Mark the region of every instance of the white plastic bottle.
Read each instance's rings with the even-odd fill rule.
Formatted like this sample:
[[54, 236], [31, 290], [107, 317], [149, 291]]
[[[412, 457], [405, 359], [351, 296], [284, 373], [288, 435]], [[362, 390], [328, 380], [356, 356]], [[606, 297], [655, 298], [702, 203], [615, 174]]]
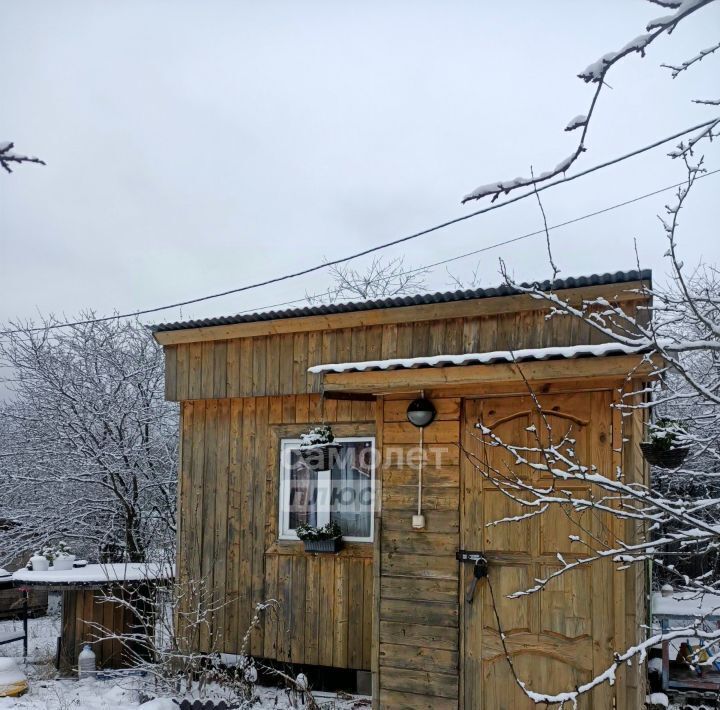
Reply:
[[89, 644], [85, 644], [78, 658], [78, 666], [79, 678], [95, 677], [96, 665], [96, 655]]

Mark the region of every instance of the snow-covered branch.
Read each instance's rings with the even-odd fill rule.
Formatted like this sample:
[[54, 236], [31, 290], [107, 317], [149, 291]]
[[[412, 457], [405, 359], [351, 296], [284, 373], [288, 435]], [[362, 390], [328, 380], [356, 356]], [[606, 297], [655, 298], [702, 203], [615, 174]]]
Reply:
[[12, 173], [12, 166], [23, 163], [33, 163], [45, 165], [44, 161], [36, 157], [20, 154], [14, 151], [14, 143], [10, 141], [0, 141], [0, 165], [7, 173]]
[[[657, 2], [675, 11], [671, 14], [656, 18], [647, 23], [644, 33], [633, 38], [617, 50], [605, 53], [579, 73], [578, 77], [588, 84], [593, 84], [595, 88], [587, 111], [571, 120], [564, 129], [568, 131], [580, 130], [580, 135], [572, 152], [554, 167], [535, 176], [498, 180], [477, 187], [462, 199], [463, 203], [488, 197], [494, 202], [500, 197], [520, 188], [533, 186], [563, 175], [579, 158], [587, 149], [586, 142], [592, 119], [608, 75], [614, 66], [630, 55], [638, 54], [644, 57], [649, 46], [662, 36], [671, 34], [682, 21], [702, 8], [717, 0], [682, 0], [682, 2]], [[703, 131], [691, 145], [680, 149], [674, 157], [679, 157], [689, 152], [700, 139], [714, 137], [720, 124], [720, 117], [717, 122]], [[716, 47], [705, 50], [688, 62], [680, 71], [688, 68], [715, 51]]]
[[[720, 592], [720, 271], [710, 264], [689, 270], [683, 261], [677, 239], [680, 213], [687, 206], [696, 179], [704, 172], [702, 157], [692, 162], [689, 153], [684, 154], [687, 179], [666, 206], [660, 220], [667, 244], [666, 256], [672, 275], [668, 285], [643, 284], [635, 294], [643, 298], [627, 309], [602, 297], [574, 303], [562, 295], [513, 282], [502, 264], [507, 283], [548, 306], [548, 319], [572, 317], [594, 331], [599, 341], [619, 343], [639, 353], [638, 364], [616, 390], [608, 415], [613, 423], [613, 457], [587, 460], [578, 447], [578, 423], [551, 418], [528, 380], [524, 380], [535, 418], [520, 441], [499, 435], [490, 422], [478, 421], [476, 443], [463, 452], [484, 482], [508, 500], [507, 513], [485, 523], [488, 527], [525, 525], [542, 518], [550, 526], [559, 517], [570, 522], [569, 544], [556, 552], [557, 563], [506, 594], [510, 600], [537, 594], [567, 575], [597, 565], [614, 565], [616, 575], [652, 561], [658, 583], [671, 582], [675, 587], [697, 597], [715, 599]], [[560, 693], [528, 687], [507, 656], [516, 682], [536, 704], [575, 704], [578, 698], [603, 683], [613, 683], [617, 669], [625, 663], [643, 662], [652, 646], [676, 638], [695, 639], [712, 659], [720, 654], [720, 634], [710, 620], [715, 608], [700, 613], [692, 624], [655, 634], [629, 648], [614, 648], [614, 658], [587, 683]], [[650, 482], [624, 469], [628, 422], [648, 420], [643, 431], [645, 441], [671, 453], [661, 467], [653, 468]], [[502, 613], [496, 609], [498, 627], [503, 645]], [[515, 362], [522, 377], [522, 361]], [[636, 376], [641, 366], [645, 375]]]

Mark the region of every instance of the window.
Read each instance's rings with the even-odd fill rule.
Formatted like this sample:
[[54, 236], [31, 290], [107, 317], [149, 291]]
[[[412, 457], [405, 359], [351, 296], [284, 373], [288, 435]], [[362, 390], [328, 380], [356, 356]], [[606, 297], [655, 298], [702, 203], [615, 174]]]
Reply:
[[346, 540], [360, 542], [371, 542], [373, 537], [374, 475], [374, 437], [339, 437], [334, 441], [342, 446], [331, 471], [312, 471], [305, 463], [299, 453], [300, 439], [283, 439], [281, 445], [280, 514], [280, 539], [297, 539], [295, 530], [300, 524], [308, 523], [314, 526], [321, 526], [333, 521], [338, 523]]

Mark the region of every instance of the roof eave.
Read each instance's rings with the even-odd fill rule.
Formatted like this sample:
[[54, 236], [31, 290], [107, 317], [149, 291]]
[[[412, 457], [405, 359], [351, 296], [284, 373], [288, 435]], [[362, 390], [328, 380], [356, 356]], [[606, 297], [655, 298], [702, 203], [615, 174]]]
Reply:
[[[351, 327], [358, 327], [487, 315], [497, 315], [503, 313], [541, 310], [550, 307], [549, 302], [544, 305], [536, 298], [526, 293], [515, 293], [507, 295], [490, 296], [399, 306], [370, 308], [312, 315], [287, 317], [196, 327], [188, 327], [178, 323], [178, 329], [154, 329], [153, 335], [161, 345], [172, 345], [287, 333], [320, 331]], [[647, 295], [642, 292], [650, 284], [649, 278], [639, 278], [634, 280], [558, 289], [571, 304], [601, 296], [614, 303], [620, 303], [647, 299]], [[647, 272], [640, 272], [641, 277]]]
[[583, 358], [571, 360], [561, 359], [446, 367], [428, 367], [411, 369], [357, 372], [329, 373], [323, 375], [323, 390], [326, 395], [342, 392], [379, 394], [402, 393], [452, 388], [484, 387], [506, 384], [523, 388], [538, 383], [544, 386], [562, 381], [575, 382], [582, 379], [584, 386], [590, 386], [594, 380], [632, 381], [653, 379], [661, 364], [655, 355], [650, 358], [638, 354]]

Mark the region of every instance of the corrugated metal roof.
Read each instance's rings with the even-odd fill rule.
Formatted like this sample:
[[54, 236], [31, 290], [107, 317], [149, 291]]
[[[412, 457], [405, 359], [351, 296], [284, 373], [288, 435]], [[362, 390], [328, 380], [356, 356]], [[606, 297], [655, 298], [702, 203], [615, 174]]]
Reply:
[[[389, 298], [369, 301], [334, 304], [274, 311], [260, 312], [179, 322], [162, 323], [151, 326], [153, 332], [171, 331], [225, 325], [296, 318], [317, 315], [325, 315], [394, 308], [418, 305], [445, 303], [504, 296], [517, 295], [522, 291], [503, 285], [496, 288], [465, 290]], [[534, 287], [544, 291], [549, 291], [592, 286], [620, 284], [640, 280], [651, 281], [652, 275], [651, 270], [631, 270], [562, 279], [551, 281], [547, 280], [540, 283], [522, 283], [523, 287]]]
[[380, 371], [404, 369], [435, 368], [453, 366], [522, 362], [557, 359], [573, 359], [591, 357], [600, 357], [643, 353], [651, 351], [647, 343], [632, 346], [614, 342], [600, 344], [567, 346], [497, 351], [455, 355], [442, 355], [417, 357], [318, 365], [308, 368], [309, 373], [318, 374]]

